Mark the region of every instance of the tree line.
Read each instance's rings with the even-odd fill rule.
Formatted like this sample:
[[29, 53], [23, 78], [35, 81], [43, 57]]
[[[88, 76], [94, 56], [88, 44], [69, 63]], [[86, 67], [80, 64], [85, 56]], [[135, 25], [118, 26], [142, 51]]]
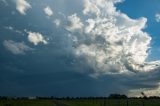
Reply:
[[111, 94], [107, 97], [69, 97], [71, 96], [63, 97], [56, 97], [52, 96], [46, 97], [35, 96], [34, 98], [34, 96], [28, 97], [19, 97], [13, 96], [15, 97], [5, 96], [0, 96], [0, 100], [10, 100], [10, 99], [14, 100], [18, 100], [31, 99], [47, 99], [62, 100], [80, 100], [85, 99], [85, 100], [89, 99], [87, 100], [102, 99], [160, 99], [160, 97], [158, 96], [150, 96], [146, 97], [148, 96], [136, 97], [127, 97], [126, 95], [122, 94]]

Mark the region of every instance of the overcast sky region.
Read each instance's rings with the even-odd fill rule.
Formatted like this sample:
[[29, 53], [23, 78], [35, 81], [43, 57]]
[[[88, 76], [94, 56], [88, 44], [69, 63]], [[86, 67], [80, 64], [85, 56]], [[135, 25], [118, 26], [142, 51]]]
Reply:
[[160, 1], [158, 0], [0, 0], [0, 80], [0, 96], [55, 96], [59, 97], [68, 96], [107, 96], [112, 93], [125, 94], [129, 96], [140, 96], [142, 91], [151, 96], [160, 96], [160, 29]]

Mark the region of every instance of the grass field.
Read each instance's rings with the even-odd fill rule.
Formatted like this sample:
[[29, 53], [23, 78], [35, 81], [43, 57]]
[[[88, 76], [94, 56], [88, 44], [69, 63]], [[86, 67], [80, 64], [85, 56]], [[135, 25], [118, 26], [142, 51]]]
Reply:
[[128, 102], [127, 99], [108, 99], [102, 100], [104, 99], [98, 99], [94, 100], [90, 99], [89, 100], [87, 99], [83, 100], [79, 99], [81, 100], [73, 99], [75, 100], [0, 100], [0, 106], [160, 106], [160, 99], [145, 99], [147, 100], [139, 99], [128, 99]]
[[56, 106], [52, 100], [0, 100], [0, 106]]
[[145, 100], [139, 99], [129, 99], [128, 101], [125, 99], [109, 99], [105, 100], [69, 100], [64, 102], [70, 106], [160, 106], [160, 99], [149, 99]]

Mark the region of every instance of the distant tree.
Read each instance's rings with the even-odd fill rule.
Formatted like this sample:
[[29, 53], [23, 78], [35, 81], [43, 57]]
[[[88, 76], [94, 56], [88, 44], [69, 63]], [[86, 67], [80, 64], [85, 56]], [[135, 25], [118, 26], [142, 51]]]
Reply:
[[151, 96], [147, 98], [151, 99], [160, 99], [160, 97], [158, 96]]
[[110, 94], [108, 98], [113, 99], [124, 99], [129, 98], [125, 95], [117, 94]]

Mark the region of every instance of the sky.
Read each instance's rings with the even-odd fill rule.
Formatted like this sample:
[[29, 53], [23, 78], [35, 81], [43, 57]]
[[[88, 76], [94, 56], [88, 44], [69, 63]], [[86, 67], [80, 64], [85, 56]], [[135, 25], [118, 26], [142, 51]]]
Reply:
[[143, 92], [149, 96], [160, 96], [160, 45], [159, 41], [160, 29], [160, 13], [159, 0], [88, 0], [11, 0], [0, 0], [0, 96], [55, 96], [59, 97], [70, 96], [107, 96], [113, 93], [125, 94], [129, 96], [141, 96], [141, 92]]

